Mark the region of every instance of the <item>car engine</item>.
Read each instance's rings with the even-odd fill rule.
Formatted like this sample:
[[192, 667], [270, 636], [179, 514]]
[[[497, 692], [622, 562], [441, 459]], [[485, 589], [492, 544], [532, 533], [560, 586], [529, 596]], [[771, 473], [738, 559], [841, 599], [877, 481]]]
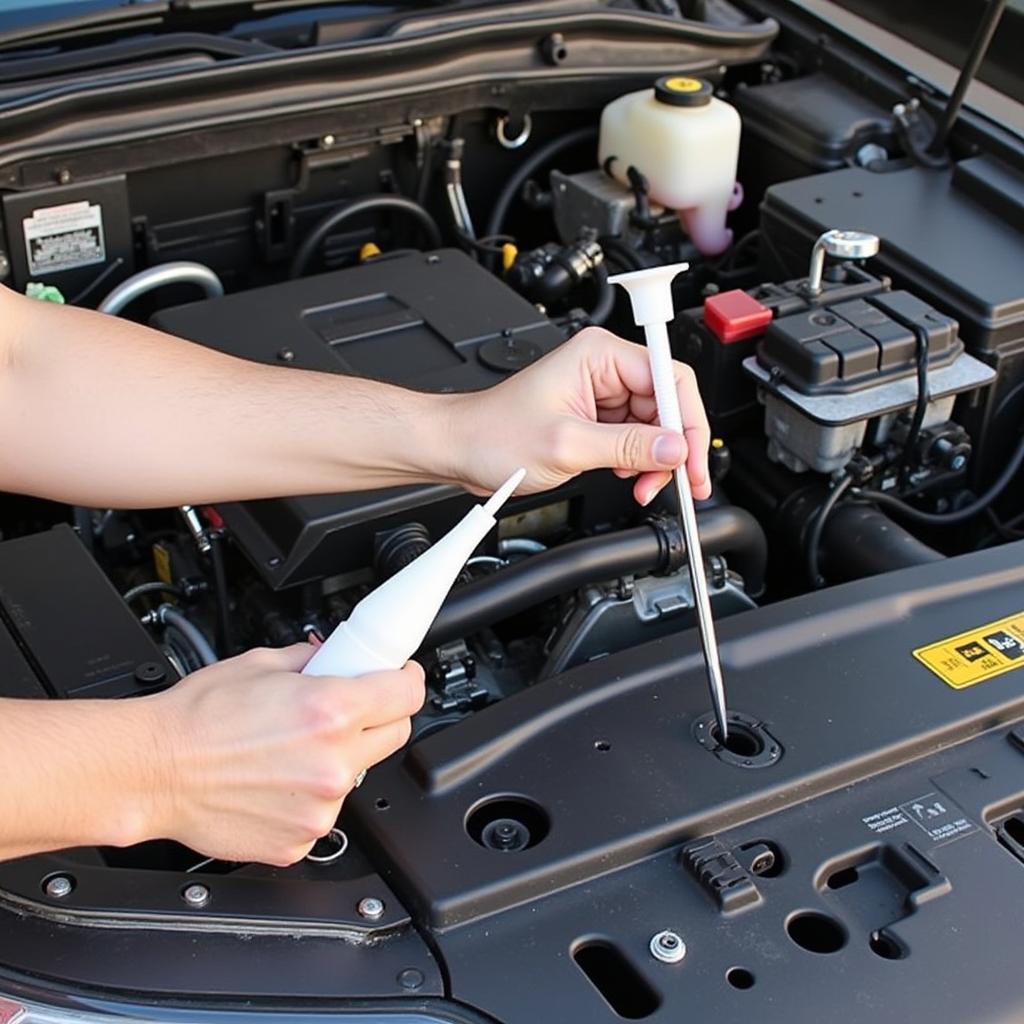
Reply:
[[[142, 138], [125, 98], [46, 136], [28, 103], [0, 138], [0, 264], [6, 285], [23, 292], [41, 283], [71, 301], [253, 361], [384, 380], [419, 391], [482, 391], [533, 363], [591, 324], [642, 341], [609, 274], [686, 261], [674, 285], [673, 355], [695, 369], [712, 427], [713, 496], [696, 510], [733, 709], [728, 743], [717, 742], [706, 694], [684, 543], [668, 491], [643, 510], [612, 472], [590, 472], [546, 494], [513, 498], [451, 592], [417, 657], [427, 670], [428, 696], [407, 749], [374, 770], [307, 861], [288, 869], [210, 861], [175, 843], [65, 851], [0, 864], [0, 909], [13, 916], [0, 958], [41, 976], [70, 961], [85, 985], [115, 984], [81, 942], [137, 951], [136, 995], [176, 992], [415, 1004], [445, 1021], [676, 1019], [688, 1000], [733, 1007], [722, 1019], [815, 1020], [870, 987], [893, 1021], [924, 1007], [949, 1019], [1019, 1020], [1024, 987], [924, 994], [916, 987], [953, 962], [941, 939], [959, 921], [962, 946], [1015, 940], [1019, 926], [996, 899], [987, 922], [963, 923], [990, 878], [1008, 894], [1024, 893], [1024, 689], [998, 658], [1024, 655], [1024, 585], [1020, 469], [1024, 456], [1024, 155], [976, 116], [943, 159], [922, 151], [942, 100], [780, 5], [709, 3], [705, 22], [608, 7], [601, 19], [521, 4], [531, 71], [366, 89], [293, 115], [269, 104], [262, 120], [233, 127], [228, 119]], [[449, 531], [476, 499], [441, 484], [141, 511], [67, 507], [11, 495], [0, 513], [0, 691], [6, 697], [131, 699], [248, 648], [326, 636], [365, 595]], [[928, 652], [950, 638], [981, 652], [955, 668]], [[168, 103], [151, 81], [153, 110], [133, 116], [161, 121]], [[980, 659], [997, 682], [963, 683]], [[412, 15], [393, 39], [420, 37]], [[467, 22], [426, 30], [473, 34]], [[162, 409], [170, 444], [176, 411]]]

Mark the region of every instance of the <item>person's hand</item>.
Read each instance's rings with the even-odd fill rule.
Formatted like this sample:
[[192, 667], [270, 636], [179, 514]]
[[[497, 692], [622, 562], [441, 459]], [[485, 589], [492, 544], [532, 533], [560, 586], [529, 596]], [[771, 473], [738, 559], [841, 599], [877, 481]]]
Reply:
[[586, 470], [611, 467], [620, 477], [635, 476], [634, 494], [640, 505], [647, 505], [670, 480], [672, 470], [685, 463], [695, 498], [709, 498], [711, 491], [708, 469], [709, 427], [691, 367], [676, 361], [676, 375], [685, 437], [660, 429], [647, 353], [642, 345], [632, 344], [600, 328], [588, 328], [538, 362], [489, 390], [458, 396], [451, 422], [452, 477], [475, 493], [491, 493], [520, 465], [528, 470], [519, 494], [551, 489]]
[[421, 666], [411, 661], [400, 671], [375, 673], [356, 679], [304, 676], [298, 674], [315, 651], [310, 645], [301, 644], [281, 649], [257, 649], [192, 674], [167, 691], [149, 698], [160, 737], [158, 744], [166, 769], [151, 829], [153, 837], [172, 838], [207, 856], [234, 861], [257, 861], [282, 867], [298, 861], [334, 826], [344, 800], [359, 773], [397, 751], [410, 737], [410, 718], [424, 701], [424, 675]]

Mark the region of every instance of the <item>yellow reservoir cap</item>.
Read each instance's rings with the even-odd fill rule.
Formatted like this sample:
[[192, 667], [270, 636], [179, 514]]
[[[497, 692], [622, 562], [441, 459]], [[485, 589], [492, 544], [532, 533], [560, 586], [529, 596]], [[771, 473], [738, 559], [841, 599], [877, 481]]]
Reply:
[[670, 77], [664, 81], [664, 87], [670, 91], [677, 92], [687, 93], [700, 91], [702, 87], [702, 82], [694, 78], [678, 76], [680, 77]]

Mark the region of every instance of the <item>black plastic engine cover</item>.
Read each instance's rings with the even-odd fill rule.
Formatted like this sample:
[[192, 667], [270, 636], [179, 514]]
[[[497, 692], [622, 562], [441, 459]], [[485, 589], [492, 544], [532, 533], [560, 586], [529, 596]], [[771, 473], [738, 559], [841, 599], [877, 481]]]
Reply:
[[[488, 388], [563, 343], [564, 334], [537, 309], [458, 249], [375, 260], [353, 268], [165, 310], [153, 317], [153, 326], [239, 357], [271, 364], [378, 379], [424, 391], [463, 392]], [[225, 504], [217, 506], [235, 539], [271, 588], [280, 589], [369, 566], [375, 535], [416, 520], [439, 537], [467, 511], [475, 499], [453, 485], [428, 485], [339, 494], [305, 496]], [[509, 503], [506, 515], [566, 500], [573, 527], [596, 527], [635, 510], [630, 485], [602, 472], [585, 475], [540, 498]]]
[[[848, 1020], [1019, 1020], [1024, 1011], [1024, 979], [1009, 974], [995, 987], [975, 985], [1014, 942], [1015, 916], [1003, 909], [1024, 899], [1024, 866], [985, 828], [993, 806], [1024, 806], [1024, 753], [1006, 741], [1006, 725], [1024, 716], [1024, 673], [1013, 668], [978, 685], [956, 691], [913, 657], [913, 650], [1024, 610], [1024, 544], [870, 579], [728, 618], [719, 627], [730, 709], [738, 715], [736, 751], [723, 751], [707, 741], [708, 697], [697, 637], [692, 631], [581, 667], [487, 709], [457, 728], [429, 737], [373, 773], [349, 803], [349, 821], [415, 917], [434, 932], [456, 997], [507, 1021], [618, 1019], [573, 958], [578, 949], [599, 940], [617, 949], [653, 990], [668, 1020], [698, 1005], [702, 1014], [733, 1006], [722, 1018], [795, 1021]], [[645, 948], [653, 933], [671, 926], [692, 949], [681, 965], [653, 961]], [[735, 872], [745, 848], [766, 842], [778, 852], [775, 878]], [[525, 831], [506, 853], [482, 842], [482, 825], [510, 821]], [[859, 864], [863, 884], [839, 891], [827, 882], [832, 875]], [[764, 986], [741, 992], [725, 975], [737, 965]], [[714, 835], [729, 855], [718, 859], [687, 851]], [[951, 989], [933, 983], [949, 971], [970, 979]], [[1016, 667], [1024, 640], [1004, 658]], [[530, 985], [511, 982], [509, 963]]]
[[[714, 741], [697, 636], [693, 630], [585, 665], [491, 707], [376, 768], [347, 801], [341, 824], [353, 836], [356, 860], [278, 871], [251, 866], [226, 874], [105, 868], [93, 850], [26, 858], [0, 866], [0, 960], [9, 972], [152, 996], [244, 998], [250, 1010], [312, 996], [354, 1009], [353, 1000], [383, 996], [397, 1013], [414, 1007], [448, 1020], [476, 1011], [501, 1024], [706, 1019], [813, 1024], [826, 1020], [878, 1024], [923, 1020], [1010, 1024], [1024, 1019], [1024, 978], [1014, 967], [1024, 882], [1024, 543], [864, 580], [731, 617], [719, 624], [735, 742], [725, 751]], [[912, 653], [953, 637], [966, 666], [985, 681], [954, 690]], [[654, 934], [672, 928], [687, 946], [680, 963], [660, 963], [648, 950]], [[367, 894], [383, 896], [387, 910], [381, 926], [359, 925], [355, 903]], [[62, 902], [46, 896], [41, 884], [56, 870], [73, 872], [79, 884]], [[213, 893], [209, 906], [189, 911], [179, 895], [188, 881], [203, 881]], [[1018, 621], [960, 637], [1011, 615]]]

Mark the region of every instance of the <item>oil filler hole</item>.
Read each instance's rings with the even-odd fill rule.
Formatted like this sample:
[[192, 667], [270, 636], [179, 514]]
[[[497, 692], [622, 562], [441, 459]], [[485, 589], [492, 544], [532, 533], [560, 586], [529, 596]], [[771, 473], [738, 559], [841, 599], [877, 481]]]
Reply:
[[782, 745], [758, 719], [738, 711], [729, 712], [727, 721], [728, 727], [724, 743], [714, 713], [706, 713], [694, 721], [692, 731], [697, 742], [721, 761], [736, 767], [751, 769], [769, 767], [777, 763], [783, 755]]
[[740, 757], [753, 758], [760, 754], [764, 749], [764, 742], [763, 738], [747, 727], [739, 723], [730, 724], [726, 739], [722, 742], [718, 725], [716, 723], [710, 726], [710, 735], [715, 742], [726, 750]]
[[846, 944], [846, 932], [842, 925], [836, 920], [824, 914], [813, 912], [803, 912], [795, 915], [787, 921], [786, 930], [791, 940], [805, 950], [819, 954], [828, 954], [838, 952]]

